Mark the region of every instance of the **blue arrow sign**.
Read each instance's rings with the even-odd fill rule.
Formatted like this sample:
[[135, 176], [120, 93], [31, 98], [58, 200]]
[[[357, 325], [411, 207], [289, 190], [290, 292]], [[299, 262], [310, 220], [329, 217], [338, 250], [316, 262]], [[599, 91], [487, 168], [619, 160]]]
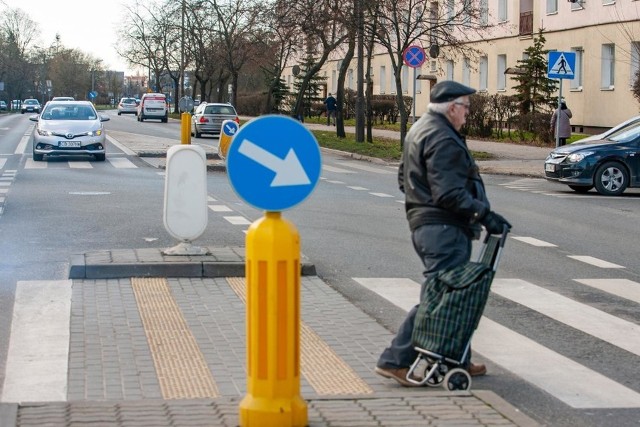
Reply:
[[238, 124], [234, 121], [230, 120], [224, 120], [222, 124], [222, 132], [226, 135], [230, 137], [233, 137], [237, 132], [239, 128]]
[[308, 197], [314, 189], [321, 175], [321, 159], [319, 147], [313, 134], [301, 123], [287, 116], [269, 115], [254, 119], [243, 125], [233, 138], [227, 157], [227, 171], [230, 182], [235, 192], [249, 204], [259, 209], [270, 211], [280, 211], [293, 207]]
[[421, 66], [425, 62], [426, 58], [426, 54], [423, 48], [416, 45], [407, 47], [403, 53], [403, 57], [404, 63], [408, 66], [413, 68], [417, 68]]
[[572, 52], [550, 51], [548, 54], [548, 72], [547, 74], [548, 78], [565, 79], [574, 79], [575, 75], [576, 53]]

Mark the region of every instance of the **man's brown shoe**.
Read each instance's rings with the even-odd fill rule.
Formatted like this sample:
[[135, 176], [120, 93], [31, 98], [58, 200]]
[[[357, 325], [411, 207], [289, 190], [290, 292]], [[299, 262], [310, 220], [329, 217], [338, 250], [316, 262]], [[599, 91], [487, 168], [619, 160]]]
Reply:
[[[408, 387], [419, 387], [418, 383], [417, 385], [410, 382], [406, 379], [409, 368], [385, 368], [376, 366], [375, 371], [378, 374], [386, 378], [393, 379], [395, 380], [403, 386]], [[419, 381], [417, 378], [414, 380]]]
[[471, 376], [482, 376], [486, 374], [487, 370], [485, 365], [483, 364], [477, 364], [471, 363], [468, 368], [468, 371]]

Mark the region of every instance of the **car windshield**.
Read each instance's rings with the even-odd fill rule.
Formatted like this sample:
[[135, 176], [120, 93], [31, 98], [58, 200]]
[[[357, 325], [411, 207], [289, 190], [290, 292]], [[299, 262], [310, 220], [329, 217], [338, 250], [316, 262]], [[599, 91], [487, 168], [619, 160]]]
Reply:
[[24, 104], [38, 104], [38, 101], [34, 100], [26, 100], [25, 99]]
[[136, 100], [132, 98], [129, 98], [121, 100], [121, 103], [126, 104], [135, 104], [136, 102]]
[[46, 109], [42, 115], [42, 119], [47, 120], [96, 120], [97, 117], [95, 112], [91, 107], [80, 105], [71, 106], [55, 105]]
[[607, 139], [608, 140], [616, 142], [629, 142], [634, 140], [640, 136], [640, 122], [623, 128], [616, 132], [608, 136]]

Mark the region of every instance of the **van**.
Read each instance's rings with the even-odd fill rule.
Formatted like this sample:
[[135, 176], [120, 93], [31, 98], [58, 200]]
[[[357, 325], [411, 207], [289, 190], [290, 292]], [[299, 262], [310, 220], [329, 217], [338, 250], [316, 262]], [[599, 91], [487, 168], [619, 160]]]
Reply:
[[137, 108], [137, 120], [141, 122], [147, 119], [158, 119], [165, 123], [168, 121], [168, 106], [166, 96], [161, 93], [144, 93]]

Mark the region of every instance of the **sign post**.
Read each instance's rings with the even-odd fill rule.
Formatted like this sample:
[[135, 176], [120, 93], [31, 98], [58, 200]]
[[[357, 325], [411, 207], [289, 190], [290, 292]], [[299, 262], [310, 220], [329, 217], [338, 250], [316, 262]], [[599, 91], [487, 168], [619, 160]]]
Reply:
[[426, 54], [423, 48], [416, 45], [412, 45], [407, 48], [403, 53], [403, 60], [405, 64], [413, 69], [413, 119], [412, 124], [415, 123], [416, 117], [416, 96], [417, 68], [422, 66], [426, 59]]
[[264, 217], [251, 224], [246, 237], [246, 265], [245, 269], [247, 296], [246, 318], [247, 352], [247, 393], [239, 405], [240, 427], [305, 427], [308, 419], [306, 403], [300, 395], [300, 238], [295, 226], [281, 217], [281, 211], [302, 202], [315, 188], [321, 173], [321, 158], [317, 141], [308, 129], [296, 120], [283, 116], [269, 115], [254, 119], [243, 125], [233, 138], [227, 154], [227, 170], [230, 182], [236, 193], [250, 205], [267, 211]]
[[562, 97], [562, 79], [575, 79], [574, 69], [575, 71], [576, 53], [574, 52], [550, 51], [548, 55], [548, 70], [547, 74], [548, 78], [552, 78], [559, 79], [559, 91], [556, 118], [556, 126], [555, 130], [556, 138], [556, 149], [559, 145], [559, 112], [561, 107]]

